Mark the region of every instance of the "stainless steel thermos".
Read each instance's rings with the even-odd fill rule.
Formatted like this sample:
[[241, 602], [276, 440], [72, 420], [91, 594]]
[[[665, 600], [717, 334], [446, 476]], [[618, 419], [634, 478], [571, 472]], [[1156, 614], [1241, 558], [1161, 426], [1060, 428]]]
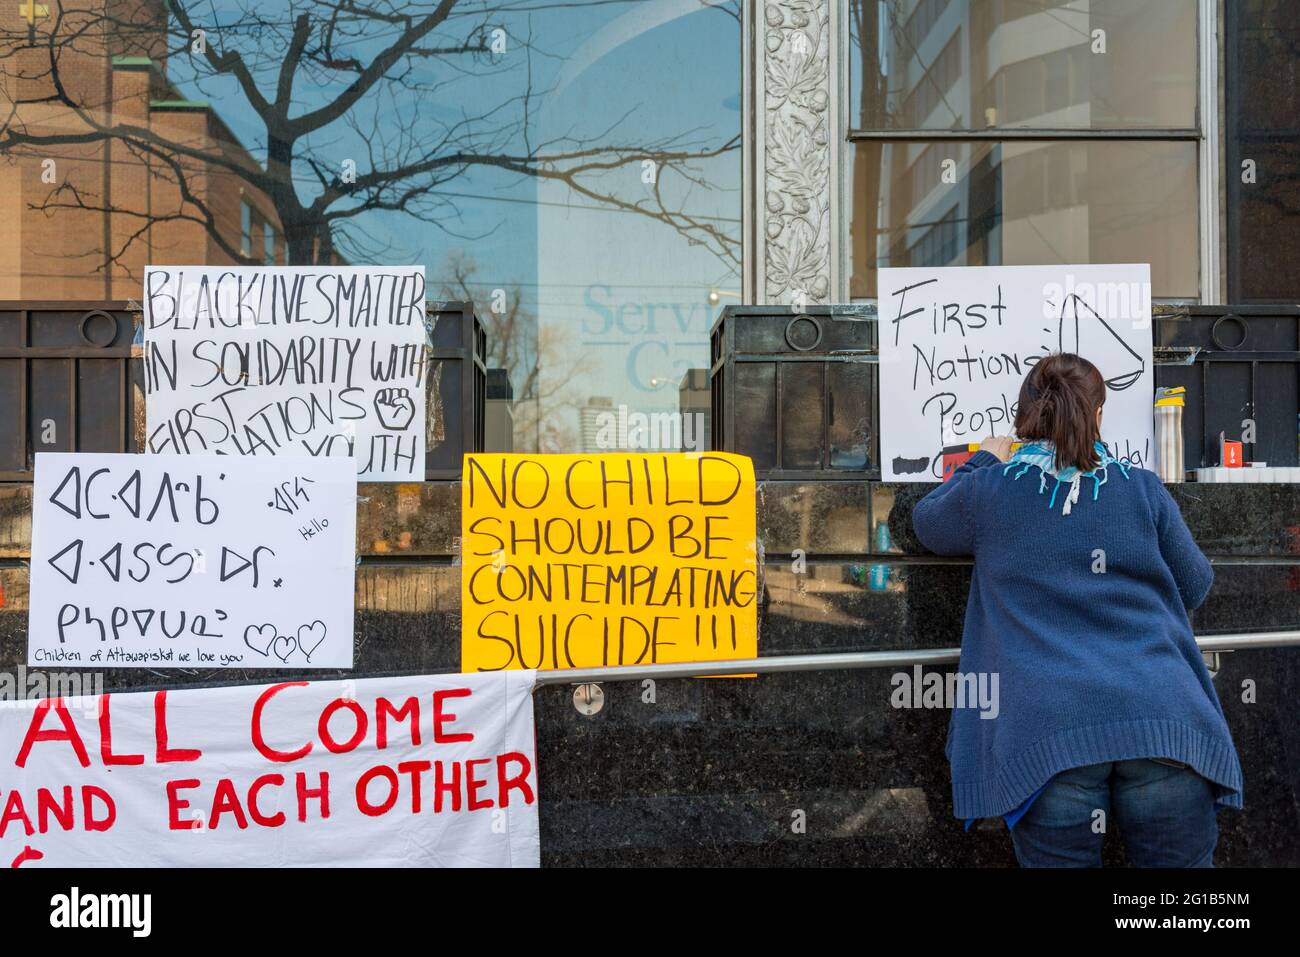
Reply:
[[1185, 387], [1157, 388], [1154, 410], [1158, 473], [1162, 481], [1168, 483], [1184, 481], [1183, 411], [1185, 399]]

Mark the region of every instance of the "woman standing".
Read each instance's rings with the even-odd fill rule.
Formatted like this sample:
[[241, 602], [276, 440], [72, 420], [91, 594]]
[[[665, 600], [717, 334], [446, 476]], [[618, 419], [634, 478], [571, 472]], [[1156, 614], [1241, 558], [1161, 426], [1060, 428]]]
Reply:
[[1154, 473], [1113, 459], [1099, 440], [1105, 384], [1096, 366], [1074, 354], [1055, 354], [1038, 361], [1022, 383], [1014, 427], [1024, 444], [1013, 456], [1009, 437], [993, 437], [943, 484], [917, 504], [912, 515], [918, 540], [939, 555], [974, 555], [975, 562], [962, 642], [961, 674], [997, 675], [998, 709], [991, 720], [974, 707], [953, 709], [946, 751], [951, 764], [955, 815], [968, 820], [1004, 815], [1021, 866], [1100, 866], [1103, 837], [1113, 822], [1122, 833], [1133, 865], [1149, 867], [1210, 867], [1217, 838], [1216, 810], [1242, 805], [1242, 776], [1236, 750], [1186, 613], [1203, 602], [1213, 580], [1212, 568], [1192, 539], [1175, 502]]

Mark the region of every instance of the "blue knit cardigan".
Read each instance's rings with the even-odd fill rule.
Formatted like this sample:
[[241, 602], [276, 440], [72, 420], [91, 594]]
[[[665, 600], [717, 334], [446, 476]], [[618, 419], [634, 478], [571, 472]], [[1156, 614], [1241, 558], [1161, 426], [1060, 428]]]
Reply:
[[1056, 482], [1036, 467], [1009, 469], [991, 453], [980, 451], [915, 506], [912, 521], [919, 541], [936, 554], [975, 556], [959, 666], [962, 675], [998, 675], [997, 717], [982, 717], [976, 702], [952, 709], [946, 752], [952, 771], [954, 812], [957, 818], [994, 817], [1014, 810], [1058, 772], [1084, 765], [1146, 757], [1162, 757], [1185, 762], [1214, 784], [1218, 807], [1242, 806], [1242, 776], [1238, 757], [1211, 679], [1194, 639], [1186, 611], [1201, 605], [1213, 582], [1212, 568], [1193, 540], [1173, 499], [1155, 474], [1142, 468], [1113, 469], [1094, 500], [1091, 480], [1068, 516], [1039, 490]]

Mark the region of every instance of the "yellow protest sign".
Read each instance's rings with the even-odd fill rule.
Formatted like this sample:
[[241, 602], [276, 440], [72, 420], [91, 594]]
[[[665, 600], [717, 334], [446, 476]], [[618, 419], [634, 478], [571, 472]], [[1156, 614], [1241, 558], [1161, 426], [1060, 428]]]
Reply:
[[533, 668], [545, 670], [622, 665], [738, 659], [757, 657], [757, 578], [755, 484], [751, 459], [728, 453], [526, 454], [466, 454], [462, 477], [462, 672]]

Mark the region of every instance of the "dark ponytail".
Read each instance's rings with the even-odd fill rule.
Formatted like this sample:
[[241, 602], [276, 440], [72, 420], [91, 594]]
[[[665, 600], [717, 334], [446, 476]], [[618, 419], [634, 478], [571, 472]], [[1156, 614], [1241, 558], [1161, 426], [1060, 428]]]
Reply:
[[1073, 466], [1089, 472], [1100, 464], [1094, 445], [1100, 438], [1097, 414], [1105, 399], [1105, 383], [1098, 369], [1089, 361], [1073, 353], [1055, 353], [1042, 358], [1031, 370], [1022, 383], [1014, 426], [1017, 435], [1022, 441], [1049, 440], [1055, 444], [1057, 468]]

